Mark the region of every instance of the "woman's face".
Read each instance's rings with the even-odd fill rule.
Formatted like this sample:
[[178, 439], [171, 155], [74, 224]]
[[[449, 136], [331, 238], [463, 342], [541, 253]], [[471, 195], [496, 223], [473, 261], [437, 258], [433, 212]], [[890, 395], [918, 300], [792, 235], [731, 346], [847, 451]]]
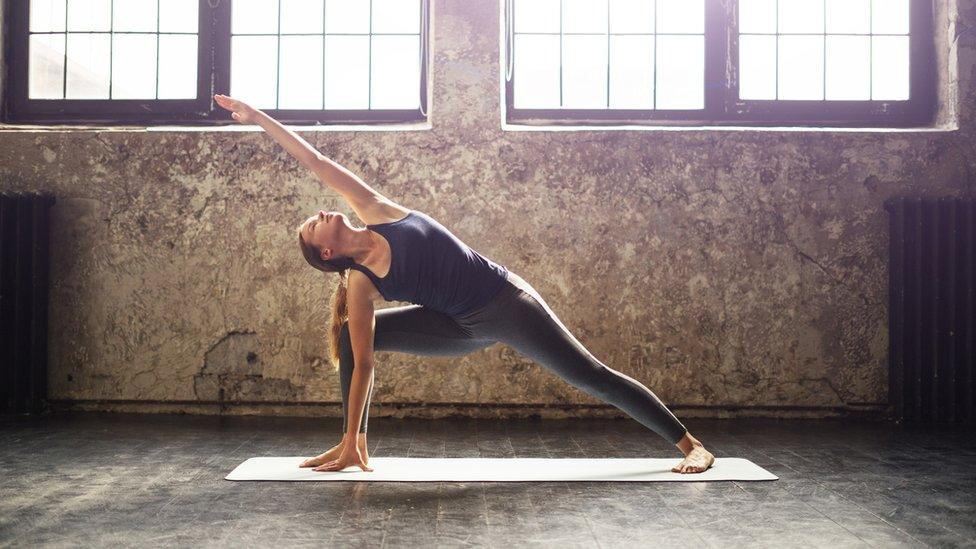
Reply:
[[332, 259], [335, 254], [335, 247], [342, 239], [342, 232], [351, 228], [345, 215], [340, 212], [328, 212], [321, 210], [316, 214], [307, 219], [302, 230], [302, 237], [306, 243], [316, 246], [321, 252], [321, 258], [328, 260]]

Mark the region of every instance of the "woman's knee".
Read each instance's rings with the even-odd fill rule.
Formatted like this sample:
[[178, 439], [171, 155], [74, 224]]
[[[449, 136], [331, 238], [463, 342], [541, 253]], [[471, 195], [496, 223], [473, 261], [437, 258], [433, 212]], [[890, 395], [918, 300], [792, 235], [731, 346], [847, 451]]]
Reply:
[[599, 398], [603, 398], [612, 381], [612, 374], [606, 365], [594, 365], [588, 361], [573, 369], [569, 375], [571, 380], [570, 383], [591, 395]]
[[526, 353], [543, 366], [571, 385], [594, 396], [599, 396], [606, 389], [608, 380], [612, 374], [608, 367], [598, 361], [594, 361], [589, 355], [564, 348], [557, 352], [548, 351], [538, 352], [530, 352]]

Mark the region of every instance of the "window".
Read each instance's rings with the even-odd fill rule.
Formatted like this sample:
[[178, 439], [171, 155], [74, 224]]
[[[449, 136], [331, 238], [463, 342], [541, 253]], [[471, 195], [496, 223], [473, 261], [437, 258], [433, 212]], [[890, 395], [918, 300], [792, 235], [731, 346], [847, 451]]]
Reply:
[[671, 123], [709, 125], [915, 126], [930, 123], [934, 111], [935, 81], [930, 7], [922, 0], [505, 0], [506, 58], [504, 62], [507, 121], [530, 124], [570, 124]]
[[83, 0], [28, 0], [10, 3], [11, 46], [7, 54], [10, 71], [4, 120], [25, 123], [184, 123], [210, 124], [231, 121], [229, 113], [212, 102], [213, 93], [224, 93], [244, 100], [284, 122], [296, 124], [403, 122], [426, 120], [428, 0]]

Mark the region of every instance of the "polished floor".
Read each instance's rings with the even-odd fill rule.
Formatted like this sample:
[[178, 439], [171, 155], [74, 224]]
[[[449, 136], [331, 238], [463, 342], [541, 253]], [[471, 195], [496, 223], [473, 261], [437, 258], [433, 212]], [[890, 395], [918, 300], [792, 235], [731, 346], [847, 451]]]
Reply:
[[[243, 460], [253, 456], [317, 454], [337, 442], [341, 419], [232, 417], [90, 413], [61, 413], [44, 417], [0, 416], [0, 547], [232, 546], [267, 547], [750, 547], [976, 547], [976, 438], [971, 428], [907, 426], [852, 420], [688, 419], [682, 421], [718, 456], [746, 457], [779, 476], [781, 480], [762, 482], [549, 483], [233, 482], [222, 478]], [[373, 418], [370, 422], [370, 456], [451, 457], [680, 457], [679, 451], [633, 420], [413, 420]]]

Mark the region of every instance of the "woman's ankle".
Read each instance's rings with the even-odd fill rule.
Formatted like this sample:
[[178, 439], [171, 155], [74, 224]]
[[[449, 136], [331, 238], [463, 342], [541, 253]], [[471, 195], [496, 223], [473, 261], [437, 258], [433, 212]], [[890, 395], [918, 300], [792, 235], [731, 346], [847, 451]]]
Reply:
[[703, 447], [700, 441], [686, 431], [684, 436], [676, 445], [683, 453], [686, 457], [695, 447]]

